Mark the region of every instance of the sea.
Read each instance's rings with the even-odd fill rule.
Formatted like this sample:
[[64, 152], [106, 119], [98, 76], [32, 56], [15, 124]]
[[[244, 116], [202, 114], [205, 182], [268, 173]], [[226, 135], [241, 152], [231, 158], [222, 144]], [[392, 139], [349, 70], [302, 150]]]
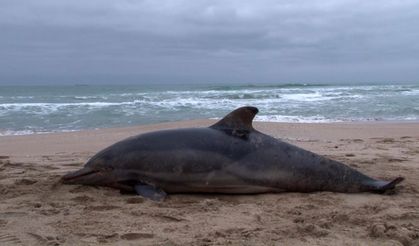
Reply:
[[260, 109], [255, 121], [283, 122], [308, 122], [312, 123], [384, 121], [419, 121], [419, 85], [407, 84], [342, 85], [322, 84], [278, 84], [260, 85], [256, 84], [240, 85], [172, 85], [102, 85], [18, 86], [0, 86], [0, 136], [35, 134], [54, 132], [79, 131], [85, 129], [93, 129], [119, 127], [196, 119], [216, 119], [241, 106], [252, 105]]

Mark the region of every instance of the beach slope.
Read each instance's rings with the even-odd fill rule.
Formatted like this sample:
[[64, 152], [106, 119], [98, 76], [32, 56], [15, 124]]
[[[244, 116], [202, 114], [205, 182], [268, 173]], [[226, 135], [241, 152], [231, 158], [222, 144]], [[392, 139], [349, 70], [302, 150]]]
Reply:
[[394, 245], [419, 245], [419, 123], [331, 123], [323, 124], [255, 123], [255, 129], [312, 151], [340, 161], [373, 177], [389, 180], [401, 175], [407, 179], [391, 194], [381, 195], [368, 193], [352, 194], [343, 194], [328, 192], [249, 195], [233, 195], [189, 194], [171, 195], [164, 203], [157, 203], [132, 195], [122, 195], [115, 189], [59, 184], [60, 177], [66, 173], [80, 168], [97, 151], [121, 139], [137, 134], [155, 130], [182, 127], [198, 127], [211, 125], [214, 121], [204, 120], [191, 121], [140, 126], [127, 128], [92, 130], [78, 132], [17, 136], [0, 136], [0, 245], [18, 244], [31, 245], [209, 245]]

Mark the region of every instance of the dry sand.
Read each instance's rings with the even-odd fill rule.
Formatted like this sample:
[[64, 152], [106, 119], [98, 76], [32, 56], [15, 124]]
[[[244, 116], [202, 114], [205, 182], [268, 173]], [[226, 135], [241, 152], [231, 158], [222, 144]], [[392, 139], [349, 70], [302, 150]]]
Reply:
[[212, 121], [199, 120], [193, 121], [126, 128], [25, 136], [0, 136], [0, 245], [18, 244], [31, 245], [214, 245], [419, 245], [419, 123], [284, 124], [280, 123], [256, 123], [255, 127], [261, 131], [315, 152], [341, 161], [375, 178], [391, 179], [400, 175], [407, 179], [391, 195], [365, 194], [341, 194], [329, 192], [320, 192], [308, 194], [292, 193], [253, 195], [171, 195], [165, 202], [157, 203], [133, 195], [120, 195], [119, 191], [107, 188], [61, 185], [58, 181], [63, 174], [81, 167], [85, 161], [99, 150], [121, 139], [139, 133], [166, 128], [208, 126]]

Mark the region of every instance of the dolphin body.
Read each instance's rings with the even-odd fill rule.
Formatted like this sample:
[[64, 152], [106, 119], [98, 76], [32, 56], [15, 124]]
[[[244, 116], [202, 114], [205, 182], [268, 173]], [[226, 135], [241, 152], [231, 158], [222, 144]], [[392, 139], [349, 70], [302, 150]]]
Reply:
[[255, 130], [251, 122], [259, 110], [254, 107], [242, 107], [233, 111], [215, 124], [206, 128], [192, 128], [157, 131], [134, 136], [116, 143], [99, 152], [88, 161], [83, 168], [62, 177], [62, 182], [66, 184], [80, 184], [118, 188], [123, 192], [135, 192], [140, 195], [155, 200], [163, 200], [167, 193], [227, 193], [248, 194], [274, 192], [308, 192], [321, 191], [344, 192], [373, 192], [380, 193], [393, 188], [405, 178], [399, 177], [391, 181], [383, 181], [372, 178], [346, 165], [279, 140]]

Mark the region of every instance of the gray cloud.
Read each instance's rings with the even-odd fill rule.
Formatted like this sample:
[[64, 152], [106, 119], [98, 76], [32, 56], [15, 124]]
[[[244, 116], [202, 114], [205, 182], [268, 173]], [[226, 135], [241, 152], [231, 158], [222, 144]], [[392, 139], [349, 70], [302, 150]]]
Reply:
[[65, 1], [47, 0], [22, 1], [4, 0], [0, 4], [0, 83], [21, 83], [26, 82], [51, 83], [57, 81], [73, 83], [86, 82], [140, 82], [144, 83], [157, 82], [242, 82], [246, 83], [307, 82], [417, 81], [419, 62], [419, 33], [416, 26], [419, 21], [419, 1], [361, 1], [351, 0], [333, 1], [327, 0], [267, 1], [140, 1], [118, 0]]

